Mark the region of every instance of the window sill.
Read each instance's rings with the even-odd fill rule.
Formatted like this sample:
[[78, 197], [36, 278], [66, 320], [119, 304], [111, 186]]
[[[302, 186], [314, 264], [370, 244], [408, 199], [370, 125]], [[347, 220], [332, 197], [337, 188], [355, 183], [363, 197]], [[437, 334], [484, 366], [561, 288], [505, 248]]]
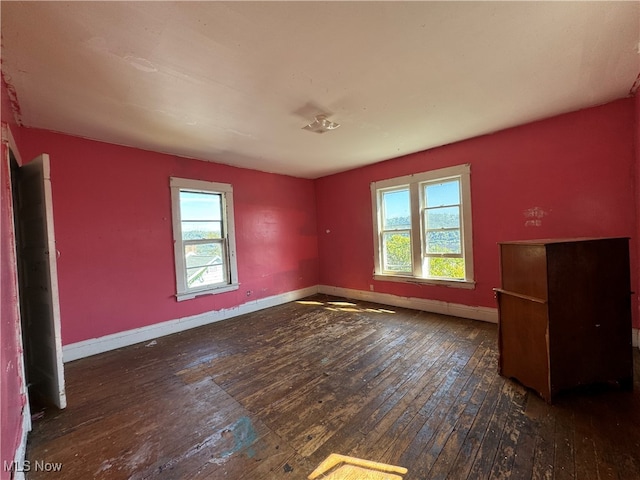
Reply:
[[207, 295], [216, 294], [237, 290], [239, 288], [239, 284], [230, 284], [222, 286], [195, 291], [180, 293], [176, 293], [176, 298], [178, 302], [195, 298], [199, 296]]
[[421, 278], [409, 276], [397, 275], [390, 275], [374, 274], [374, 280], [417, 284], [424, 285], [442, 286], [446, 287], [466, 289], [475, 289], [475, 281], [455, 280], [442, 280], [427, 278]]

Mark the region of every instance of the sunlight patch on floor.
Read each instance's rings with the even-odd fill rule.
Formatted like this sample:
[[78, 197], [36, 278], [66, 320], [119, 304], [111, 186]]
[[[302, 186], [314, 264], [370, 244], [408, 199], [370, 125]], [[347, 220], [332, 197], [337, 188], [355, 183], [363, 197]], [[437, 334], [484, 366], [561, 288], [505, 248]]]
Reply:
[[403, 475], [407, 473], [407, 468], [401, 467], [332, 453], [308, 476], [309, 480], [321, 479], [328, 480], [403, 480]]
[[308, 300], [299, 300], [295, 302], [301, 305], [324, 306], [326, 310], [334, 311], [357, 312], [378, 313], [391, 314], [395, 314], [395, 311], [384, 308], [377, 309], [368, 307], [368, 308], [361, 307], [356, 303], [344, 301], [329, 301], [325, 302]]

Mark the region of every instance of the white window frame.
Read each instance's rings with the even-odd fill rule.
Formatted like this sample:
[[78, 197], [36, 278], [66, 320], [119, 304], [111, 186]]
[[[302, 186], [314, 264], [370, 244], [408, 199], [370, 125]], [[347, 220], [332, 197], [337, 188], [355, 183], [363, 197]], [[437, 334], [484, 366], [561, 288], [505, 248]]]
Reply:
[[[174, 247], [174, 252], [176, 275], [176, 297], [178, 301], [188, 300], [201, 295], [221, 293], [239, 289], [235, 237], [233, 199], [233, 188], [231, 184], [212, 182], [198, 180], [170, 177]], [[224, 260], [227, 264], [229, 275], [226, 283], [188, 289], [186, 275], [186, 263], [184, 252], [180, 203], [180, 195], [182, 191], [222, 195], [223, 237], [225, 256]]]
[[[473, 265], [473, 250], [470, 181], [470, 164], [454, 166], [370, 183], [373, 219], [374, 261], [374, 273], [373, 278], [377, 280], [440, 285], [462, 288], [475, 288]], [[441, 182], [454, 179], [460, 179], [461, 209], [461, 236], [462, 256], [465, 266], [465, 279], [447, 279], [424, 276], [423, 271], [424, 260], [427, 255], [424, 251], [426, 245], [424, 219], [424, 211], [426, 207], [426, 200], [423, 193], [425, 184]], [[411, 215], [411, 246], [412, 272], [398, 272], [384, 271], [383, 266], [382, 236], [383, 232], [382, 203], [382, 193], [408, 188], [410, 193]]]

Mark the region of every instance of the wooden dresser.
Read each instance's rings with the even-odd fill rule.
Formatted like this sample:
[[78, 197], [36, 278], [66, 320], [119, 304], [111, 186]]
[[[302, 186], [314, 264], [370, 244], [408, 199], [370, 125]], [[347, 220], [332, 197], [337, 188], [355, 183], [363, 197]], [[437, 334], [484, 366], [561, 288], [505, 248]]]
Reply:
[[626, 237], [601, 239], [574, 239], [527, 241], [500, 243], [501, 288], [495, 289], [499, 313], [499, 327], [500, 375], [515, 379], [538, 392], [549, 404], [559, 391], [580, 385], [616, 381], [626, 389], [632, 388], [632, 340], [629, 241]]

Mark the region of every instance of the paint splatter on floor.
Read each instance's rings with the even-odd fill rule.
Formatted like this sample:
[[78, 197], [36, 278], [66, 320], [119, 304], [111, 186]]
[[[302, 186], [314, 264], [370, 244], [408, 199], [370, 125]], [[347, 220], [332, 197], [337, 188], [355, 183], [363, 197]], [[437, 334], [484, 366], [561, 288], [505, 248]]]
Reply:
[[221, 464], [225, 462], [228, 458], [237, 453], [244, 450], [248, 458], [253, 458], [256, 453], [252, 446], [257, 441], [257, 434], [249, 417], [243, 416], [238, 419], [231, 427], [222, 431], [220, 435], [224, 438], [232, 437], [233, 441], [233, 446], [228, 450], [221, 454], [218, 458], [211, 460], [211, 463]]

